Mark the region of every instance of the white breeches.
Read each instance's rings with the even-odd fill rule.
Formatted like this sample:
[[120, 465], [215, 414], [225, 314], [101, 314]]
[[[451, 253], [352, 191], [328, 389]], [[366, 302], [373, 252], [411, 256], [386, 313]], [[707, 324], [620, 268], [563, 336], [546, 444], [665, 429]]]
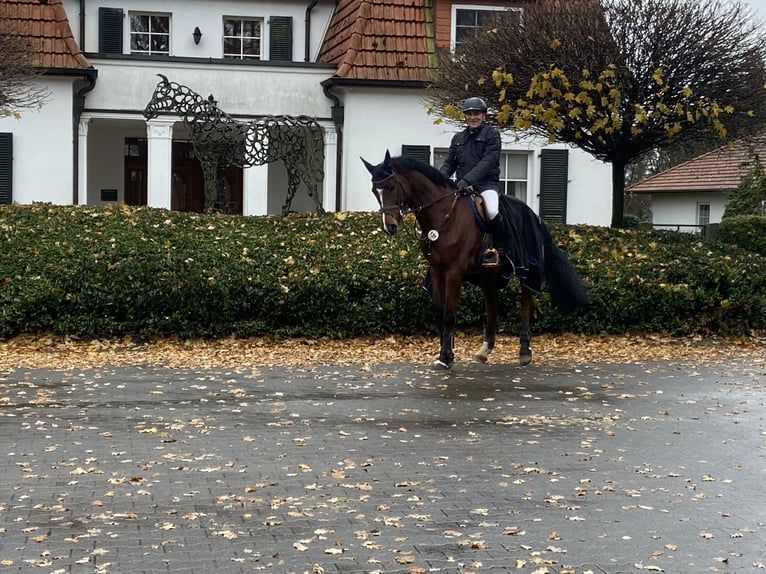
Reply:
[[499, 207], [499, 203], [498, 194], [497, 190], [489, 189], [480, 192], [480, 196], [481, 195], [485, 203], [485, 208], [489, 221], [493, 219], [497, 216]]

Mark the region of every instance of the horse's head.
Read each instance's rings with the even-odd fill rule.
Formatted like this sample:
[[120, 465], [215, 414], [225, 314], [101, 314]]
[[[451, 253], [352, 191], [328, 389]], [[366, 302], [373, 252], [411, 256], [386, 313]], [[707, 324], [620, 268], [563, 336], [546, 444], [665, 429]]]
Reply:
[[390, 154], [387, 149], [384, 161], [374, 166], [362, 158], [360, 158], [372, 177], [372, 191], [378, 202], [382, 216], [382, 229], [387, 233], [394, 236], [397, 232], [399, 224], [402, 220], [405, 201], [404, 191], [401, 183], [394, 172]]
[[161, 80], [157, 85], [151, 99], [145, 108], [143, 114], [146, 119], [156, 118], [160, 112], [171, 110], [174, 104], [174, 95], [175, 91], [173, 86], [166, 76], [158, 74]]

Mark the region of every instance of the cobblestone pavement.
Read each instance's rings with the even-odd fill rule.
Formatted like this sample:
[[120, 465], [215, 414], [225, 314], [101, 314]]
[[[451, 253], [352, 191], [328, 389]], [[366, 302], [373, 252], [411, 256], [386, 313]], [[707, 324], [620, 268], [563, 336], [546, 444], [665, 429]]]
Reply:
[[160, 573], [264, 572], [283, 573], [488, 573], [757, 572], [766, 566], [766, 363], [756, 358], [703, 366], [676, 362], [623, 364], [457, 365], [449, 374], [410, 364], [302, 369], [282, 367], [189, 370], [132, 366], [60, 371], [23, 369], [0, 374], [0, 572], [88, 573], [93, 572]]

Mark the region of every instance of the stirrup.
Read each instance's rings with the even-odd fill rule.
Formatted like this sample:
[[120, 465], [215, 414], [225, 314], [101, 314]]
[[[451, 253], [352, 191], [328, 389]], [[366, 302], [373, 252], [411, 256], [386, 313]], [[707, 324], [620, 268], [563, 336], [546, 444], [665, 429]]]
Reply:
[[489, 268], [499, 267], [500, 263], [500, 257], [498, 252], [495, 248], [489, 247], [484, 252], [482, 256], [482, 267], [491, 267]]

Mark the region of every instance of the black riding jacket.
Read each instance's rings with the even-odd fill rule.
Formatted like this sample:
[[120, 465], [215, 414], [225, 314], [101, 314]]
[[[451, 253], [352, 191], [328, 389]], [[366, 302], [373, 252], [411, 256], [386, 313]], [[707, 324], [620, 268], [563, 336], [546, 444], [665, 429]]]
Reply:
[[464, 180], [475, 187], [479, 191], [490, 189], [498, 190], [500, 173], [499, 164], [501, 144], [500, 134], [488, 124], [482, 123], [480, 127], [472, 132], [468, 127], [453, 136], [447, 157], [439, 170], [448, 178], [456, 172], [457, 181]]

